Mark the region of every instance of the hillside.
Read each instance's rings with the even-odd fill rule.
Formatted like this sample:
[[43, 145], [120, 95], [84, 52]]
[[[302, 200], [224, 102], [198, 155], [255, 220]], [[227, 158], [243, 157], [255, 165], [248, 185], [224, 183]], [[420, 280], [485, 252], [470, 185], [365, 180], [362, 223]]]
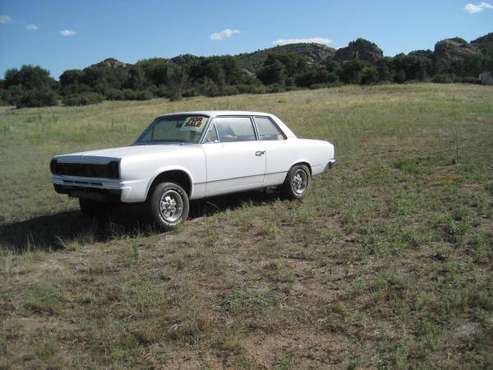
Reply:
[[249, 53], [240, 54], [235, 57], [241, 67], [251, 72], [257, 72], [262, 66], [267, 58], [268, 55], [289, 55], [294, 54], [300, 56], [310, 63], [315, 64], [322, 64], [335, 55], [336, 49], [320, 44], [311, 44], [302, 43], [298, 44], [291, 44], [264, 49]]
[[[493, 89], [471, 84], [421, 84], [350, 86], [269, 94], [206, 98], [195, 97], [173, 102], [163, 98], [142, 102], [106, 102], [86, 107], [70, 108], [0, 109], [0, 167], [2, 171], [0, 202], [0, 359], [1, 369], [130, 368], [243, 369], [359, 368], [418, 369], [487, 369], [493, 362], [493, 150]], [[174, 233], [161, 233], [143, 226], [136, 209], [116, 210], [109, 221], [94, 222], [81, 216], [76, 201], [55, 193], [50, 182], [49, 160], [55, 154], [130, 144], [154, 117], [167, 112], [205, 109], [230, 109], [267, 111], [277, 114], [301, 137], [331, 140], [336, 146], [337, 166], [313, 181], [313, 186], [303, 203], [280, 200], [276, 193], [253, 192], [195, 203], [193, 218]]]
[[309, 87], [313, 88], [330, 87], [346, 84], [368, 85], [393, 82], [400, 83], [421, 81], [443, 83], [461, 82], [491, 84], [493, 79], [487, 77], [493, 73], [493, 60], [492, 33], [469, 42], [459, 37], [438, 41], [433, 50], [419, 50], [399, 54], [393, 57], [384, 57], [382, 50], [376, 43], [360, 38], [350, 42], [347, 46], [336, 49], [321, 44], [290, 44], [237, 55], [211, 56], [205, 57], [186, 54], [167, 59], [163, 58], [143, 59], [132, 65], [113, 58], [109, 58], [80, 70], [66, 70], [60, 77], [60, 81], [53, 80], [48, 71], [38, 66], [25, 65], [19, 70], [13, 69], [6, 72], [5, 79], [0, 81], [0, 105], [14, 105], [19, 108], [57, 105], [61, 101], [63, 105], [72, 106], [92, 104], [107, 100], [146, 100], [158, 97], [165, 97], [173, 100], [200, 95], [209, 96], [233, 95], [247, 93], [269, 93]]

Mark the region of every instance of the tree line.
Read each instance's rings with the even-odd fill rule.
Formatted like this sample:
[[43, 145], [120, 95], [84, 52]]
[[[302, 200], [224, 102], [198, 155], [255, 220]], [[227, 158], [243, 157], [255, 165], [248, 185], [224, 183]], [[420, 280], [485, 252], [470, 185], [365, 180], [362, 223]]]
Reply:
[[[52, 78], [47, 70], [37, 66], [25, 65], [18, 69], [8, 69], [0, 83], [0, 104], [21, 107], [37, 107], [61, 104], [69, 106], [93, 104], [106, 100], [143, 100], [159, 97], [164, 97], [173, 100], [199, 95], [208, 96], [276, 92], [301, 88], [317, 88], [350, 84], [403, 83], [411, 81], [429, 81], [442, 83], [455, 82], [478, 82], [478, 75], [485, 70], [493, 71], [493, 53], [491, 47], [482, 49], [480, 53], [451, 58], [440, 56], [429, 50], [367, 60], [358, 57], [358, 53], [348, 61], [330, 57], [318, 62], [309, 61], [303, 54], [290, 52], [268, 54], [260, 67], [253, 71], [241, 67], [237, 56], [198, 57], [187, 55], [170, 60], [159, 58], [142, 60], [132, 65], [109, 59], [81, 70], [75, 69], [63, 72], [58, 81]], [[376, 45], [360, 38], [354, 43], [365, 46]]]

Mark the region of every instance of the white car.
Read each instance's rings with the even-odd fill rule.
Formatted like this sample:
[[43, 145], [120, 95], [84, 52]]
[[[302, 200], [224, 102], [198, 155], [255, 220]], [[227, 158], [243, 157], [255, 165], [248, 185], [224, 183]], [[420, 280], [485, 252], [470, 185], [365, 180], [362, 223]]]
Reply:
[[302, 199], [310, 186], [312, 176], [320, 174], [335, 163], [334, 145], [326, 141], [300, 139], [275, 115], [258, 112], [226, 111], [202, 111], [165, 114], [155, 119], [131, 146], [54, 156], [50, 164], [55, 191], [79, 198], [81, 211], [87, 215], [96, 215], [109, 203], [114, 202], [146, 204], [155, 222], [164, 229], [171, 229], [187, 218], [189, 210], [189, 201], [223, 194], [270, 187], [279, 187], [284, 196], [295, 199]]

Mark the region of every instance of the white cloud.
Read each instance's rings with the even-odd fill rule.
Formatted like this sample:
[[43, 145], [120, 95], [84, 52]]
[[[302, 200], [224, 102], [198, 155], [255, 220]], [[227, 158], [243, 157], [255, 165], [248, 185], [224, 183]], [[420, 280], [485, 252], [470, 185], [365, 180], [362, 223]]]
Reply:
[[489, 3], [486, 2], [482, 2], [478, 4], [469, 3], [465, 5], [464, 10], [470, 14], [473, 14], [481, 12], [486, 9], [493, 9], [493, 5], [492, 5]]
[[219, 41], [227, 38], [231, 38], [233, 35], [241, 33], [240, 32], [240, 31], [236, 29], [228, 29], [230, 28], [217, 32], [213, 33], [210, 35], [210, 39], [213, 40]]
[[0, 24], [7, 24], [12, 22], [12, 18], [10, 16], [6, 15], [0, 15]]
[[26, 26], [26, 29], [29, 31], [37, 31], [39, 29], [37, 25], [33, 24], [30, 24]]
[[280, 46], [289, 44], [302, 43], [308, 43], [323, 44], [327, 45], [332, 43], [333, 41], [327, 38], [317, 37], [313, 37], [311, 38], [307, 38], [285, 39], [280, 39], [273, 42], [273, 45], [277, 45]]
[[60, 33], [61, 36], [68, 37], [74, 36], [78, 33], [76, 31], [72, 30], [64, 29], [66, 30], [61, 30]]

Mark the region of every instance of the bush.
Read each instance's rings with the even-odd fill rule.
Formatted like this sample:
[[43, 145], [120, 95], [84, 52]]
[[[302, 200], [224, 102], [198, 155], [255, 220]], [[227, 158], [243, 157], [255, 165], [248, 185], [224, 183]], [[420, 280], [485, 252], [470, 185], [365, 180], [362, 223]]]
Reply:
[[91, 92], [86, 92], [88, 93], [73, 94], [66, 97], [62, 100], [63, 105], [70, 106], [80, 106], [99, 103], [103, 101], [103, 96], [97, 93]]
[[224, 85], [220, 90], [220, 94], [224, 96], [235, 95], [239, 94], [239, 88], [238, 90], [237, 86], [231, 85]]
[[286, 87], [284, 85], [280, 84], [273, 84], [266, 87], [266, 92], [271, 93], [277, 93], [286, 91]]
[[25, 91], [16, 101], [15, 104], [17, 108], [30, 107], [37, 107], [50, 106], [57, 105], [58, 102], [56, 93], [52, 90], [47, 88], [43, 88], [39, 89], [34, 89]]
[[258, 94], [265, 93], [266, 89], [264, 85], [260, 84], [240, 84], [242, 85], [237, 85], [238, 90], [240, 94]]
[[171, 101], [178, 101], [182, 100], [183, 96], [180, 89], [175, 88], [171, 88], [168, 97], [170, 100]]
[[450, 74], [437, 74], [432, 80], [432, 82], [437, 83], [450, 83], [454, 82], [454, 76]]
[[199, 90], [198, 92], [196, 88], [188, 88], [184, 90], [182, 95], [184, 96], [182, 97], [193, 97], [198, 96], [200, 95]]
[[123, 91], [119, 89], [112, 88], [108, 90], [106, 94], [106, 99], [111, 100], [123, 100], [125, 99], [125, 95]]
[[168, 86], [162, 84], [158, 86], [155, 94], [159, 97], [168, 97], [169, 91], [169, 90]]
[[128, 89], [124, 89], [123, 91], [124, 99], [127, 100], [148, 100], [153, 98], [154, 96], [151, 91], [147, 90], [138, 90], [136, 91]]
[[377, 69], [371, 66], [366, 66], [368, 67], [364, 67], [361, 73], [361, 84], [367, 85], [376, 83], [378, 81], [379, 75]]

